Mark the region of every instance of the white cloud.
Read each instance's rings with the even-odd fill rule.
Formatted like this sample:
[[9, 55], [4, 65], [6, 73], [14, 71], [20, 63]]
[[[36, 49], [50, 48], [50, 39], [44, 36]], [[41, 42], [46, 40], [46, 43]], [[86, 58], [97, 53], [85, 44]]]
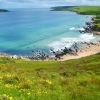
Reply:
[[0, 6], [3, 7], [14, 7], [12, 6], [19, 7], [27, 7], [42, 6], [64, 6], [79, 5], [100, 5], [100, 0], [0, 0]]

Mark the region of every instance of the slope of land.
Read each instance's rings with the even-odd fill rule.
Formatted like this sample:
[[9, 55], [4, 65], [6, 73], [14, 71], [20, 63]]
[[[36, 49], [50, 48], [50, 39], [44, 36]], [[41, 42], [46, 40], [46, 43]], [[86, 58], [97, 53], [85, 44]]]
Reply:
[[2, 9], [0, 9], [0, 12], [8, 12], [8, 10]]
[[100, 6], [63, 6], [65, 7], [61, 6], [63, 7], [53, 7], [51, 8], [53, 12], [54, 11], [73, 11], [81, 14], [92, 15], [99, 15], [100, 13]]
[[55, 61], [28, 61], [19, 59], [17, 60], [11, 59], [6, 57], [4, 58], [0, 58], [0, 99], [3, 100], [99, 100], [100, 98], [100, 53], [98, 53], [98, 54], [74, 60], [70, 60], [61, 62]]

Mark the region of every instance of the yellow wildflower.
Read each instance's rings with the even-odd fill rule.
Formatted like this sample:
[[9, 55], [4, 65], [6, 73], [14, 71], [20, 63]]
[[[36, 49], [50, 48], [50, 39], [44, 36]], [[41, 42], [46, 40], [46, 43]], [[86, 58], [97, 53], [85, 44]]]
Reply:
[[28, 92], [27, 95], [30, 95], [30, 92]]
[[5, 97], [7, 97], [7, 95], [5, 94], [2, 95]]
[[5, 87], [8, 88], [12, 88], [12, 85], [10, 84], [5, 84]]
[[11, 77], [11, 74], [6, 74], [6, 77]]
[[14, 100], [13, 97], [10, 97], [9, 100]]
[[37, 93], [39, 95], [42, 93], [38, 90]]
[[52, 83], [50, 80], [46, 80], [46, 81], [48, 84], [52, 84]]
[[0, 78], [1, 79], [2, 79], [1, 75]]
[[9, 88], [9, 84], [6, 84], [5, 87]]

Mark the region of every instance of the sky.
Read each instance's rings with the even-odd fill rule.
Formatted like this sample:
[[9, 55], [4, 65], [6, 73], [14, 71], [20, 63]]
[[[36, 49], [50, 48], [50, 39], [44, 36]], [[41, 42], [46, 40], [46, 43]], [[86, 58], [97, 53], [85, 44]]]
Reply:
[[42, 7], [47, 7], [62, 6], [70, 6], [85, 5], [100, 5], [100, 0], [0, 0], [0, 8], [27, 8]]

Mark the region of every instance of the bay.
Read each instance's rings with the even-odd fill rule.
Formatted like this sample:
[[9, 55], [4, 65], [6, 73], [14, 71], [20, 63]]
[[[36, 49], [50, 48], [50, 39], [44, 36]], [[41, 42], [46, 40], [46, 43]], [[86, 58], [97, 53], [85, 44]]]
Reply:
[[87, 22], [91, 20], [91, 17], [86, 15], [80, 15], [74, 12], [65, 11], [50, 11], [50, 9], [46, 8], [26, 8], [22, 9], [7, 9], [11, 12], [1, 13], [0, 14], [0, 53], [4, 53], [20, 55], [30, 55], [32, 50], [39, 50], [43, 51], [47, 53], [50, 53], [50, 50], [51, 48], [57, 51], [63, 49], [66, 45], [66, 47], [70, 47], [74, 42], [85, 41], [90, 41], [96, 38], [96, 36], [94, 36], [91, 34], [80, 34], [77, 30], [85, 26], [85, 22]]

